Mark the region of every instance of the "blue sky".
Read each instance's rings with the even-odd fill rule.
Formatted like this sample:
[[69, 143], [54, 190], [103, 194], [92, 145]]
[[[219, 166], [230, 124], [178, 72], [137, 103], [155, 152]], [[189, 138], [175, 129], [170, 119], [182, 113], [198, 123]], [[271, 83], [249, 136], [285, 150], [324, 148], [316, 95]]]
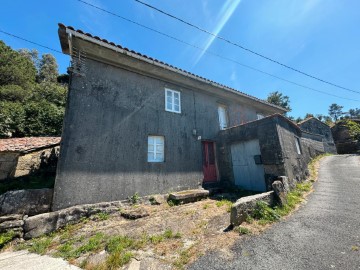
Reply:
[[[323, 79], [360, 92], [360, 1], [354, 0], [256, 0], [194, 0], [143, 0], [146, 2], [251, 49], [293, 67]], [[39, 0], [35, 1], [13, 0], [2, 2], [0, 14], [0, 29], [56, 49], [61, 50], [57, 34], [58, 22], [72, 26], [173, 65], [263, 99], [267, 97], [268, 93], [277, 90], [290, 97], [292, 111], [290, 115], [303, 117], [306, 113], [327, 114], [330, 103], [337, 103], [343, 106], [345, 111], [351, 108], [360, 107], [360, 101], [350, 101], [317, 93], [288, 83], [214, 56], [134, 25], [74, 0], [52, 1]], [[212, 52], [275, 75], [310, 87], [346, 98], [360, 100], [360, 94], [346, 91], [320, 82], [289, 70], [218, 40], [152, 10], [132, 0], [109, 1], [101, 0], [85, 0], [93, 4], [185, 41], [207, 49]], [[0, 33], [0, 38], [13, 48], [34, 48], [46, 54], [47, 50]], [[69, 56], [53, 53], [59, 64], [60, 72], [64, 73], [69, 63]]]

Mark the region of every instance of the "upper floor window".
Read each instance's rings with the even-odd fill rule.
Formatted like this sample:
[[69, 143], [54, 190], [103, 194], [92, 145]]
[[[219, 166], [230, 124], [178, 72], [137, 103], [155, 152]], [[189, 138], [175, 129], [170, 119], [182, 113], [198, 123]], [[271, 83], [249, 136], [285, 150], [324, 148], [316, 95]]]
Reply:
[[260, 113], [257, 113], [257, 120], [259, 120], [265, 117], [264, 116], [264, 115]]
[[171, 112], [181, 113], [181, 105], [180, 92], [168, 89], [165, 89], [165, 110]]
[[226, 106], [221, 105], [220, 104], [218, 108], [218, 112], [219, 120], [220, 130], [223, 130], [228, 127], [228, 122], [227, 111]]
[[148, 136], [148, 162], [164, 162], [164, 137], [162, 136]]
[[297, 137], [295, 137], [295, 141], [297, 153], [300, 155], [301, 154], [300, 139]]

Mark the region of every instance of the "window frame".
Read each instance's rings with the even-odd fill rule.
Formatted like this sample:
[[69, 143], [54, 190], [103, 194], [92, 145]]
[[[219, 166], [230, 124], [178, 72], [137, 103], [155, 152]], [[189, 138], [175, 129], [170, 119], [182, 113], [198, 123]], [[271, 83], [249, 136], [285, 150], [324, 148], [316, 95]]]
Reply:
[[[150, 163], [161, 163], [165, 162], [165, 137], [161, 135], [148, 135], [147, 157], [147, 162]], [[162, 154], [162, 159], [157, 159], [157, 154]], [[162, 140], [162, 144], [156, 142], [160, 139]], [[162, 146], [160, 149], [161, 151], [159, 152], [157, 148], [158, 146]], [[153, 144], [150, 144], [150, 139], [152, 138], [153, 140]], [[153, 150], [150, 150], [150, 146], [152, 145], [153, 146]]]
[[[220, 130], [224, 130], [229, 127], [229, 122], [227, 106], [222, 104], [218, 104], [218, 116], [219, 126]], [[225, 125], [225, 126], [220, 125], [222, 124], [220, 118], [220, 110], [221, 108], [224, 109]]]
[[300, 138], [295, 136], [295, 145], [297, 152], [298, 155], [302, 155], [302, 151], [301, 147]]
[[[167, 88], [165, 88], [165, 111], [181, 114], [181, 92], [179, 91], [174, 90]], [[168, 109], [167, 103], [168, 97], [168, 92], [172, 93], [171, 94], [171, 109]], [[175, 105], [178, 105], [176, 104], [175, 103], [175, 94], [178, 94], [179, 100], [178, 104], [179, 110], [175, 110]]]

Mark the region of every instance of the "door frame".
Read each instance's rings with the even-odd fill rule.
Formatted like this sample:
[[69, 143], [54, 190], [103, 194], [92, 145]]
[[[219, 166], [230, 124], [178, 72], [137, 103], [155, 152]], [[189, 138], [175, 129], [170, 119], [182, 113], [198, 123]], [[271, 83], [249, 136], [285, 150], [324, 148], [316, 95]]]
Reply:
[[[202, 155], [203, 155], [203, 142], [209, 142], [213, 143], [214, 153], [215, 166], [216, 174], [216, 180], [214, 181], [207, 181], [209, 182], [204, 181], [204, 177], [203, 164], [203, 162], [201, 166], [202, 166], [203, 179], [203, 183], [212, 183], [219, 182], [220, 180], [220, 178], [218, 164], [217, 150], [216, 143], [214, 140], [206, 139], [202, 139], [201, 142], [201, 151]], [[202, 157], [202, 161], [204, 157], [202, 156]]]

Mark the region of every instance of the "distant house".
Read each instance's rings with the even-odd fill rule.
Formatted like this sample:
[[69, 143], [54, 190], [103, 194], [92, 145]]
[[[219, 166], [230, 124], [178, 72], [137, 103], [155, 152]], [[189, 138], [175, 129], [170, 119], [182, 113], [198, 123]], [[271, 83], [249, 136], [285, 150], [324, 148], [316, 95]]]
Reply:
[[[360, 141], [355, 139], [350, 135], [349, 128], [347, 124], [347, 120], [342, 120], [338, 122], [331, 128], [334, 139], [338, 153], [341, 154], [347, 154], [360, 153]], [[351, 121], [360, 125], [360, 119], [351, 119]]]
[[288, 175], [294, 182], [303, 179], [306, 173], [306, 163], [309, 159], [309, 152], [302, 149], [312, 148], [311, 141], [303, 141], [301, 129], [282, 115], [286, 110], [262, 100], [172, 66], [147, 56], [127, 49], [108, 41], [60, 24], [59, 29], [60, 44], [64, 53], [71, 55], [70, 81], [58, 169], [55, 184], [53, 209], [59, 209], [78, 204], [124, 199], [137, 192], [141, 195], [145, 195], [226, 183], [253, 190], [262, 191], [269, 189], [269, 182], [280, 175]]
[[304, 137], [309, 136], [308, 133], [313, 134], [321, 135], [324, 149], [324, 152], [337, 154], [335, 153], [337, 153], [333, 137], [330, 126], [329, 126], [318, 119], [314, 117], [310, 117], [299, 123], [298, 124], [301, 130], [305, 132]]
[[15, 178], [26, 176], [30, 174], [36, 173], [43, 169], [48, 171], [51, 170], [55, 173], [58, 153], [59, 151], [60, 137], [28, 137], [26, 138], [20, 138], [0, 139], [0, 181]]

